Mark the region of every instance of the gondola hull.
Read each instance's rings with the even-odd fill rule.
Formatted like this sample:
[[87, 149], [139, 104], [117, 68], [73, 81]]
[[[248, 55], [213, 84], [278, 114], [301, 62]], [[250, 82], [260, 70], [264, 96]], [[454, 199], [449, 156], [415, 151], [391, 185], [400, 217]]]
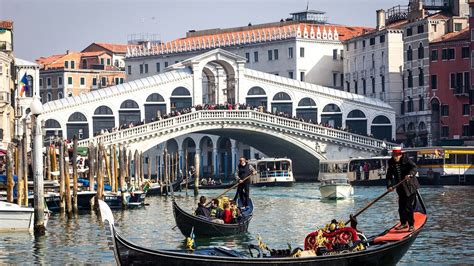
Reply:
[[[227, 183], [216, 185], [199, 185], [199, 189], [227, 189], [232, 187], [238, 183], [233, 182], [231, 183]], [[194, 189], [194, 184], [189, 184], [188, 187], [188, 189]]]
[[173, 201], [173, 211], [175, 219], [177, 226], [184, 236], [189, 236], [193, 230], [195, 237], [202, 237], [227, 236], [239, 234], [245, 232], [247, 232], [250, 221], [252, 219], [253, 209], [253, 203], [249, 204], [248, 208], [242, 213], [243, 215], [238, 223], [226, 224], [221, 224], [212, 222], [208, 219], [204, 217], [196, 216], [188, 213], [179, 207], [175, 201]]

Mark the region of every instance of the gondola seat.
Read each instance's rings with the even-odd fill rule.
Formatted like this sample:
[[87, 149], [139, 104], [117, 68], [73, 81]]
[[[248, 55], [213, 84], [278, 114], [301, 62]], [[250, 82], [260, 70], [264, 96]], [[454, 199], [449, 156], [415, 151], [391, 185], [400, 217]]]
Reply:
[[[400, 225], [400, 223], [397, 224], [397, 225], [393, 227], [383, 235], [376, 237], [373, 242], [376, 244], [389, 241], [398, 241], [413, 233], [414, 232], [410, 232], [406, 229], [402, 230], [395, 230], [396, 227]], [[427, 218], [426, 214], [420, 213], [421, 212], [416, 212], [415, 211], [414, 216], [415, 224], [414, 222], [415, 231], [422, 227], [425, 223]]]

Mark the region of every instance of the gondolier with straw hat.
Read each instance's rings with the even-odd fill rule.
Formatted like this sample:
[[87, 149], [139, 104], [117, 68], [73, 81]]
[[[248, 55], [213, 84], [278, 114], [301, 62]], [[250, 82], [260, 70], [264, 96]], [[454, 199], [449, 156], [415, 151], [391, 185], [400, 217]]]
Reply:
[[396, 230], [401, 230], [408, 229], [408, 231], [414, 231], [414, 209], [417, 189], [420, 187], [416, 177], [417, 171], [415, 163], [409, 159], [407, 155], [403, 153], [401, 147], [394, 147], [392, 150], [392, 157], [388, 162], [388, 167], [386, 176], [387, 182], [387, 190], [393, 190], [393, 186], [405, 179], [408, 179], [395, 189], [399, 198], [399, 204], [400, 226], [396, 227]]

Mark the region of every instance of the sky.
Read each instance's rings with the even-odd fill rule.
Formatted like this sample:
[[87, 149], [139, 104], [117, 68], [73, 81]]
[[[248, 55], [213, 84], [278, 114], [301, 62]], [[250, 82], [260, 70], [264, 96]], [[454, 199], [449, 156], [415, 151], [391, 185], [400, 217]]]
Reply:
[[376, 9], [386, 9], [398, 5], [406, 5], [409, 0], [269, 0], [131, 0], [127, 1], [123, 0], [0, 0], [0, 20], [14, 20], [14, 53], [15, 57], [33, 61], [39, 57], [65, 53], [66, 50], [75, 51], [80, 51], [93, 42], [120, 43], [125, 44], [130, 36], [143, 33], [156, 36], [164, 42], [185, 36], [187, 31], [192, 30], [246, 26], [249, 22], [253, 24], [276, 22], [283, 18], [288, 18], [290, 13], [305, 10], [307, 5], [312, 9], [326, 12], [328, 22], [342, 25], [375, 27], [376, 21]]

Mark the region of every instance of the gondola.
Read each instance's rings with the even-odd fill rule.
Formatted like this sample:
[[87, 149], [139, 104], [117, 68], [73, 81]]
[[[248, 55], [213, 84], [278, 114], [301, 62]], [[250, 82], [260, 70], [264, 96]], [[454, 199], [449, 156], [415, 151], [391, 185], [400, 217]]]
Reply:
[[189, 236], [193, 230], [195, 236], [200, 237], [226, 236], [238, 234], [247, 231], [253, 213], [253, 204], [251, 199], [249, 199], [249, 205], [241, 211], [242, 216], [237, 223], [227, 224], [221, 224], [210, 221], [209, 218], [198, 216], [188, 213], [179, 207], [175, 200], [173, 198], [173, 212], [177, 226], [184, 236]]
[[[200, 189], [227, 189], [232, 187], [238, 183], [234, 182], [229, 182], [227, 183], [218, 184], [208, 185], [203, 185], [201, 184], [197, 187]], [[188, 183], [188, 189], [194, 189], [194, 183], [190, 183], [189, 185]]]
[[[102, 219], [109, 235], [109, 247], [113, 250], [117, 264], [122, 265], [134, 264], [173, 265], [203, 265], [207, 266], [222, 265], [394, 265], [400, 260], [410, 247], [424, 227], [427, 219], [426, 210], [422, 201], [421, 197], [418, 192], [418, 196], [417, 206], [415, 214], [415, 230], [412, 232], [395, 232], [394, 228], [395, 226], [379, 234], [369, 238], [365, 241], [368, 245], [366, 249], [359, 251], [326, 255], [306, 257], [294, 257], [286, 255], [276, 255], [255, 257], [252, 252], [247, 253], [238, 251], [224, 247], [213, 247], [193, 250], [155, 250], [139, 246], [128, 241], [117, 232], [114, 223], [114, 219], [111, 211], [105, 203], [99, 202]], [[264, 254], [259, 250], [258, 255]], [[250, 248], [258, 249], [257, 247], [251, 246]]]

